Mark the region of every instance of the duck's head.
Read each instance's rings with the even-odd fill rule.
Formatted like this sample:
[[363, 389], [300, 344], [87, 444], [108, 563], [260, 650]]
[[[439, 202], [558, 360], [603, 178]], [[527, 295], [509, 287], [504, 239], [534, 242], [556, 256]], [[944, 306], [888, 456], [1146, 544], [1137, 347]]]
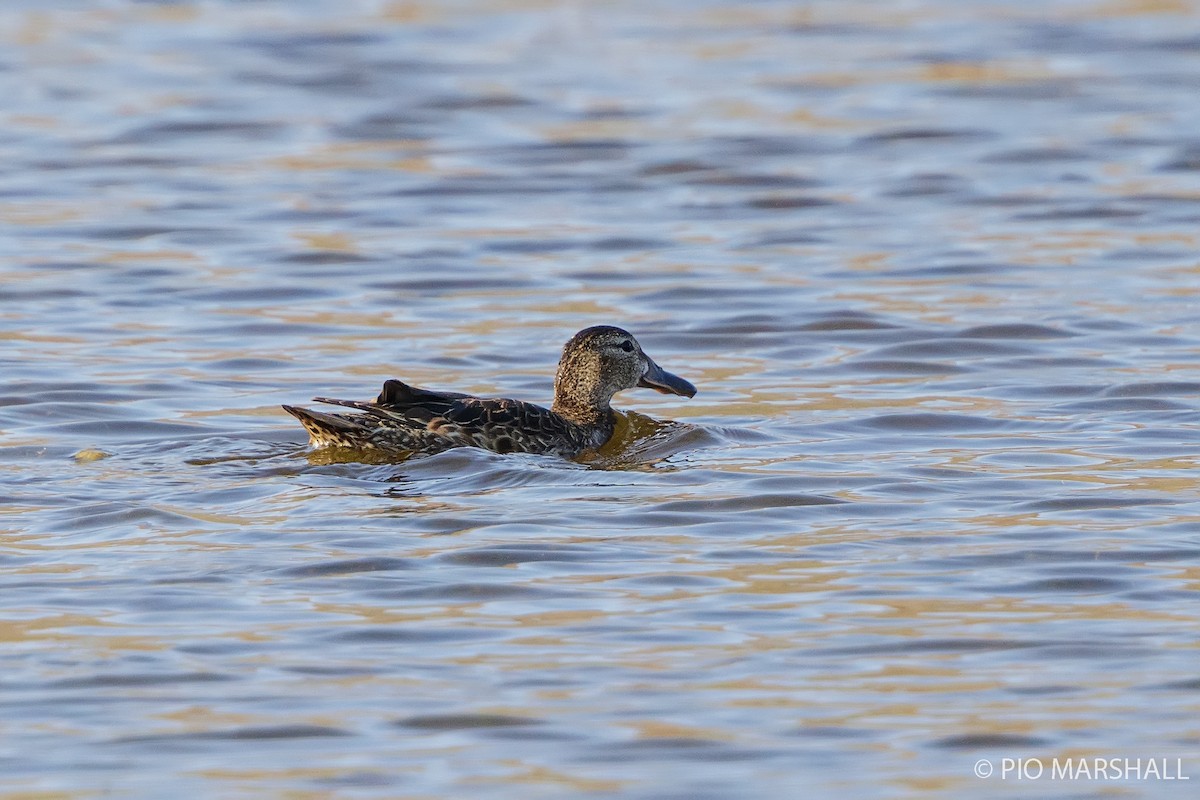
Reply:
[[660, 392], [690, 397], [696, 395], [696, 388], [688, 381], [664, 370], [645, 354], [637, 340], [625, 330], [612, 326], [594, 326], [581, 331], [571, 338], [565, 346], [556, 372], [554, 410], [577, 421], [607, 415], [612, 397], [619, 391], [637, 387], [651, 388]]

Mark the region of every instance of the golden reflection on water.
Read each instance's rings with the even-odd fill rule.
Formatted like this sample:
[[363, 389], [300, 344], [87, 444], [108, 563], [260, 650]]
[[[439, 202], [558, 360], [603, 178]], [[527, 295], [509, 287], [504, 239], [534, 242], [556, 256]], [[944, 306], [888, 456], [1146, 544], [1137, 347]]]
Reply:
[[1105, 0], [1097, 3], [1083, 5], [1079, 11], [1081, 15], [1089, 18], [1110, 16], [1115, 17], [1138, 16], [1160, 14], [1174, 15], [1179, 14], [1185, 15], [1194, 13], [1197, 9], [1194, 0]]
[[[85, 654], [93, 658], [105, 660], [119, 657], [127, 653], [147, 653], [170, 650], [172, 644], [155, 636], [142, 636], [117, 633], [113, 624], [99, 618], [82, 615], [59, 614], [51, 616], [35, 618], [18, 623], [10, 621], [0, 623], [0, 640], [15, 645], [41, 643], [57, 644], [81, 657]], [[94, 629], [85, 633], [81, 629]]]
[[491, 783], [504, 784], [518, 784], [539, 787], [549, 786], [579, 792], [618, 792], [629, 784], [629, 781], [574, 775], [562, 770], [549, 768], [544, 766], [528, 765], [515, 760], [501, 762], [515, 771], [509, 775], [475, 779], [471, 782], [479, 785]]
[[[174, 249], [127, 250], [116, 249], [89, 255], [99, 262], [120, 265], [139, 262], [150, 262], [158, 265], [164, 262], [179, 262], [190, 266], [195, 265], [201, 260], [199, 256], [192, 252]], [[222, 276], [222, 270], [210, 267], [209, 270], [213, 277], [218, 277]], [[230, 276], [234, 271], [228, 270], [223, 273]]]
[[[9, 224], [28, 226], [53, 226], [79, 220], [91, 215], [81, 208], [55, 203], [41, 203], [27, 202], [25, 203], [0, 203], [0, 218]], [[0, 272], [0, 280], [8, 277]]]
[[388, 139], [375, 141], [343, 142], [324, 143], [314, 146], [302, 155], [281, 156], [266, 163], [263, 167], [298, 172], [312, 171], [325, 172], [366, 169], [375, 170], [393, 170], [417, 174], [436, 174], [446, 178], [456, 174], [470, 174], [468, 170], [457, 173], [443, 164], [435, 162], [431, 156], [423, 153], [427, 145], [419, 140]]
[[1004, 63], [992, 61], [972, 62], [960, 62], [940, 61], [926, 66], [911, 75], [914, 80], [976, 84], [1005, 83], [1021, 83], [1043, 81], [1061, 76], [1063, 72], [1046, 62], [1031, 59]]

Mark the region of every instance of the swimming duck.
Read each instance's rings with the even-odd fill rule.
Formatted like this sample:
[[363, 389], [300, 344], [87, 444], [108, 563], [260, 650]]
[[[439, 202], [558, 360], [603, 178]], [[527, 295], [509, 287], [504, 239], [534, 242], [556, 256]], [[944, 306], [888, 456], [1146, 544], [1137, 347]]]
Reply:
[[474, 446], [500, 453], [521, 452], [557, 455], [570, 458], [602, 446], [614, 433], [616, 419], [609, 402], [616, 393], [636, 386], [691, 398], [697, 391], [691, 383], [660, 368], [643, 350], [633, 335], [616, 326], [592, 326], [577, 333], [565, 344], [555, 376], [553, 405], [549, 408], [513, 399], [485, 399], [464, 394], [416, 388], [397, 380], [387, 380], [374, 403], [318, 397], [313, 401], [350, 408], [363, 413], [327, 413], [284, 405], [283, 409], [298, 419], [307, 430], [313, 447], [335, 447], [404, 452], [435, 452], [460, 446]]

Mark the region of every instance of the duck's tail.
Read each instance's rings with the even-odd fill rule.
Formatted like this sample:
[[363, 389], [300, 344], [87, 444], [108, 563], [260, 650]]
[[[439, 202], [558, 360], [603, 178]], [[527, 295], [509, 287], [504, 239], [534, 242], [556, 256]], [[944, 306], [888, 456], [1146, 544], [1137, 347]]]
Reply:
[[368, 448], [374, 447], [370, 439], [370, 428], [353, 420], [351, 416], [327, 413], [286, 405], [281, 405], [284, 410], [299, 420], [309, 434], [311, 445], [316, 448], [327, 447]]

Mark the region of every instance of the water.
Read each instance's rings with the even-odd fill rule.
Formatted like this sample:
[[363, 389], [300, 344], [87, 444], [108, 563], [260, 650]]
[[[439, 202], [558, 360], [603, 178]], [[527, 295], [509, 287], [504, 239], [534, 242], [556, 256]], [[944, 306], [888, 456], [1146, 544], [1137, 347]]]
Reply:
[[[0, 10], [0, 155], [0, 564], [0, 796], [708, 797], [1191, 797], [1199, 777], [1200, 442], [1198, 8], [1172, 2], [656, 3], [561, 4], [380, 2], [9, 3]], [[305, 453], [303, 431], [277, 406], [318, 395], [371, 398], [385, 379], [548, 402], [557, 350], [575, 330], [600, 322], [630, 328], [660, 364], [700, 387], [694, 400], [628, 391], [622, 439], [589, 463], [461, 450], [401, 463], [349, 463]], [[1166, 759], [1162, 778], [1051, 780], [1053, 758]]]

